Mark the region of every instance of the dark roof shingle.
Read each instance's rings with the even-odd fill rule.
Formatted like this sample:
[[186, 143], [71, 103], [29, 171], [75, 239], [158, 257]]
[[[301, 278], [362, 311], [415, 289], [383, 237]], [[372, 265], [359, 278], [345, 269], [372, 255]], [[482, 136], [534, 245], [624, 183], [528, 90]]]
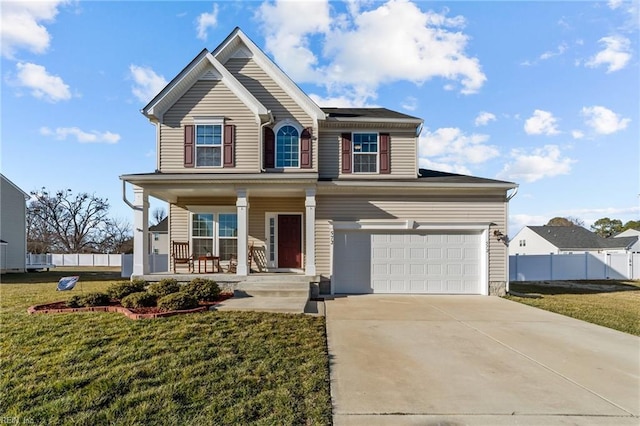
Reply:
[[605, 239], [594, 233], [580, 226], [548, 226], [529, 226], [529, 228], [558, 248], [566, 250], [575, 249], [625, 249], [636, 241], [637, 237], [625, 237]]

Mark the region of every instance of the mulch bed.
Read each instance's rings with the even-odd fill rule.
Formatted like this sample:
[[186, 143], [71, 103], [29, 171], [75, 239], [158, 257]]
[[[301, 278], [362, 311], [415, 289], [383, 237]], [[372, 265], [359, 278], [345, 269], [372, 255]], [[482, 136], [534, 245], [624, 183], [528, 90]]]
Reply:
[[233, 294], [227, 293], [222, 293], [216, 301], [208, 302], [200, 302], [197, 308], [186, 310], [167, 311], [156, 307], [138, 308], [125, 308], [118, 301], [112, 300], [108, 306], [72, 308], [67, 307], [66, 301], [61, 301], [31, 306], [27, 311], [30, 314], [68, 313], [79, 312], [119, 312], [131, 319], [145, 319], [167, 317], [176, 315], [206, 311], [223, 301], [233, 297]]

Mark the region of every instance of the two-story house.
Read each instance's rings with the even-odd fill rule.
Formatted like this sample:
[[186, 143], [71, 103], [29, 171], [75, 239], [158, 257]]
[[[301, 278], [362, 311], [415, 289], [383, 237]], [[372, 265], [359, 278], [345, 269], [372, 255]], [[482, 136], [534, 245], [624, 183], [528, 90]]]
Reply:
[[320, 108], [237, 27], [215, 50], [202, 50], [142, 111], [157, 129], [157, 170], [153, 173], [121, 175], [123, 182], [134, 186], [134, 276], [147, 274], [147, 236], [148, 196], [169, 202], [169, 240], [189, 242], [192, 254], [213, 253], [224, 261], [235, 255], [239, 263], [235, 274], [242, 276], [252, 273], [247, 264], [249, 246], [263, 251], [266, 271], [304, 274], [320, 284], [321, 293], [401, 293], [502, 294], [507, 285], [507, 248], [500, 236], [507, 234], [508, 193], [518, 185], [508, 182], [418, 169], [418, 137], [424, 120], [383, 108]]

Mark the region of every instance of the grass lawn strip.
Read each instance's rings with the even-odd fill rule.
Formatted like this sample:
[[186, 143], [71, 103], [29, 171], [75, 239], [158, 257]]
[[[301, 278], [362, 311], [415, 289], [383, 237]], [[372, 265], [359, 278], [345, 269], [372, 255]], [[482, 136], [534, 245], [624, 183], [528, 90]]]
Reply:
[[[28, 306], [77, 294], [78, 289], [65, 293], [55, 292], [55, 280], [45, 284], [0, 284], [0, 320], [3, 332], [0, 336], [0, 368], [3, 372], [0, 381], [0, 411], [5, 416], [32, 420], [37, 424], [240, 424], [331, 424], [331, 409], [324, 319], [318, 317], [261, 313], [213, 312], [142, 321], [132, 321], [118, 314], [93, 312], [51, 315], [27, 315]], [[96, 281], [83, 281], [83, 291], [104, 291], [114, 278], [96, 275]], [[55, 271], [62, 277], [69, 272]]]
[[[542, 298], [527, 298], [512, 296], [506, 296], [511, 300], [596, 324], [634, 335], [640, 336], [640, 283], [632, 281], [619, 281], [609, 280], [597, 282], [595, 281], [575, 282], [579, 285], [572, 285], [568, 286], [561, 283], [554, 285], [553, 281], [540, 285], [530, 282], [510, 282], [510, 288], [521, 293], [536, 293], [542, 295]], [[580, 286], [581, 282], [587, 286]]]

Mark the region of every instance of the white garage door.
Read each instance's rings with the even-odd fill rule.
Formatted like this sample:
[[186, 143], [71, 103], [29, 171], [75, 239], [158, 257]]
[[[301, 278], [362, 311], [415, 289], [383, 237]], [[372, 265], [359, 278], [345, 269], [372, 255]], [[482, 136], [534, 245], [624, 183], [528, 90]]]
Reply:
[[481, 262], [481, 233], [460, 232], [420, 233], [408, 233], [349, 231], [336, 231], [334, 238], [334, 265], [333, 269], [334, 291], [338, 293], [409, 293], [432, 294], [481, 294], [480, 266]]

